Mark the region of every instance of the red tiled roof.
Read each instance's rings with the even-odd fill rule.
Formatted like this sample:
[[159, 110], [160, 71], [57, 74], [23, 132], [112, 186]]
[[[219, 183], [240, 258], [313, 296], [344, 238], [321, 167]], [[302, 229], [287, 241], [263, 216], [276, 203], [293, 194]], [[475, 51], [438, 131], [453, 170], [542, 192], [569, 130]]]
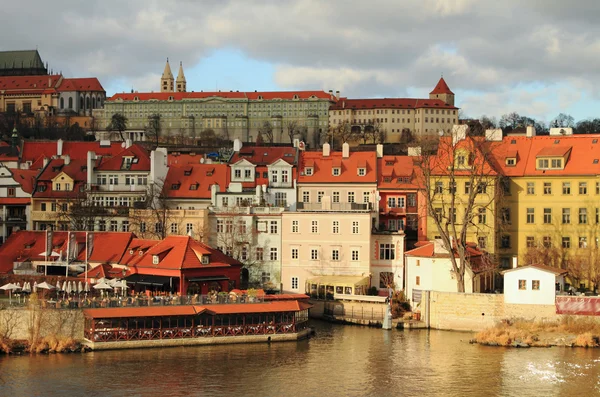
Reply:
[[[321, 151], [316, 152], [302, 152], [301, 157], [301, 164], [307, 164], [314, 163], [313, 174], [309, 176], [302, 172], [298, 179], [298, 183], [377, 183], [376, 152], [350, 152], [349, 158], [342, 158], [342, 152], [330, 152], [330, 156], [324, 157]], [[358, 163], [366, 163], [366, 173], [363, 177], [358, 175]], [[336, 167], [341, 167], [341, 172], [339, 176], [333, 176], [332, 169]], [[301, 171], [305, 170], [306, 165], [301, 168]]]
[[450, 94], [454, 95], [454, 94], [449, 88], [443, 77], [441, 77], [434, 89], [429, 93], [432, 94]]
[[277, 147], [255, 146], [251, 146], [247, 147], [243, 147], [239, 152], [235, 152], [231, 158], [229, 164], [236, 164], [239, 160], [244, 159], [255, 165], [271, 165], [277, 160], [281, 159], [291, 164], [294, 164], [296, 160], [296, 155], [297, 149], [292, 147]]
[[[108, 145], [104, 146], [99, 142], [67, 141], [63, 141], [63, 147], [62, 154], [67, 155], [76, 160], [86, 160], [88, 151], [92, 151], [98, 156], [112, 156], [116, 155], [124, 150], [122, 142], [112, 142]], [[50, 158], [57, 155], [57, 141], [24, 141], [21, 159], [23, 163], [30, 161], [34, 164], [29, 168], [42, 168], [42, 162], [43, 158]]]
[[99, 91], [103, 92], [105, 91], [98, 79], [94, 77], [95, 78], [64, 78], [61, 83], [57, 90], [58, 92], [67, 91]]
[[498, 142], [490, 142], [480, 137], [468, 137], [453, 144], [452, 137], [446, 136], [440, 138], [436, 155], [429, 158], [431, 175], [448, 175], [450, 171], [450, 167], [455, 160], [456, 154], [461, 152], [470, 157], [469, 161], [471, 166], [464, 169], [455, 168], [453, 173], [457, 176], [472, 175], [474, 171], [479, 175], [484, 176], [494, 176], [498, 174], [497, 164], [490, 160], [498, 145]]
[[6, 91], [6, 93], [11, 93], [14, 91], [21, 93], [27, 92], [36, 93], [43, 93], [46, 89], [51, 88], [51, 92], [61, 77], [61, 75], [40, 75], [36, 76], [0, 76], [0, 90]]
[[10, 173], [11, 172], [15, 181], [20, 184], [23, 191], [30, 194], [33, 192], [33, 187], [39, 170], [10, 169]]
[[548, 272], [554, 273], [556, 275], [560, 275], [567, 274], [568, 270], [553, 267], [539, 264], [533, 264], [529, 265], [521, 266], [518, 267], [509, 269], [502, 272], [502, 274], [526, 268], [533, 268]]
[[[69, 164], [64, 164], [65, 160], [61, 158], [50, 160], [45, 168], [41, 172], [37, 179], [37, 184], [38, 188], [33, 194], [33, 198], [50, 197], [60, 198], [73, 197], [81, 194], [79, 189], [87, 180], [86, 161], [82, 160], [70, 160]], [[64, 190], [58, 191], [53, 190], [52, 179], [62, 173], [64, 173], [74, 180], [72, 190], [68, 191]], [[46, 186], [45, 191], [40, 191], [39, 186]]]
[[559, 146], [553, 147], [555, 146], [547, 146], [543, 148], [536, 154], [536, 157], [562, 157], [566, 155], [571, 149], [571, 147]]
[[104, 157], [97, 162], [96, 167], [97, 170], [106, 171], [114, 171], [125, 170], [123, 167], [125, 157], [132, 157], [137, 159], [137, 162], [133, 162], [126, 170], [130, 171], [150, 171], [150, 157], [148, 151], [144, 149], [139, 145], [135, 144], [110, 157]]
[[[440, 255], [440, 253], [436, 254], [434, 250], [435, 243], [433, 241], [429, 241], [419, 245], [418, 247], [411, 250], [405, 252], [405, 255], [409, 256], [418, 257], [448, 257], [449, 255], [445, 253]], [[467, 244], [466, 250], [470, 257], [475, 257], [483, 255], [483, 251], [480, 251], [475, 245]], [[458, 253], [455, 251], [455, 257], [458, 257]]]
[[17, 197], [0, 197], [0, 205], [29, 205], [31, 200], [31, 199], [27, 197], [23, 198]]
[[[211, 199], [211, 186], [216, 184], [220, 187], [219, 191], [225, 191], [228, 185], [229, 171], [227, 164], [189, 164], [191, 165], [170, 166], [164, 184], [164, 194], [169, 198], [186, 198]], [[176, 190], [171, 189], [173, 184], [179, 184], [179, 188]], [[190, 190], [191, 185], [196, 185], [196, 190]]]
[[179, 306], [160, 306], [138, 307], [114, 308], [83, 309], [84, 317], [91, 318], [114, 318], [137, 317], [147, 317], [178, 316], [182, 316], [195, 315], [199, 313], [198, 309], [204, 309], [188, 305], [183, 305]]
[[[385, 156], [382, 158], [378, 159], [378, 189], [412, 188], [413, 189], [418, 188], [416, 181], [413, 181], [415, 173], [419, 171], [414, 162], [414, 157], [408, 156]], [[399, 182], [397, 178], [411, 178], [409, 182]], [[383, 177], [392, 178], [389, 182]], [[388, 165], [388, 163], [393, 163], [392, 165]]]
[[161, 101], [165, 101], [172, 97], [174, 101], [179, 101], [189, 99], [202, 99], [214, 97], [233, 99], [257, 100], [260, 95], [264, 100], [283, 99], [293, 99], [296, 94], [300, 100], [305, 100], [314, 96], [319, 99], [332, 99], [331, 95], [323, 91], [278, 91], [276, 92], [166, 92], [144, 93], [118, 93], [107, 99], [107, 101], [114, 101], [118, 100], [129, 101], [134, 101], [136, 97], [141, 101], [157, 100]]
[[341, 99], [335, 104], [330, 107], [331, 110], [335, 110], [352, 109], [356, 110], [369, 109], [406, 109], [429, 108], [452, 109], [459, 109], [449, 105], [439, 99], [398, 98], [377, 98], [375, 99]]

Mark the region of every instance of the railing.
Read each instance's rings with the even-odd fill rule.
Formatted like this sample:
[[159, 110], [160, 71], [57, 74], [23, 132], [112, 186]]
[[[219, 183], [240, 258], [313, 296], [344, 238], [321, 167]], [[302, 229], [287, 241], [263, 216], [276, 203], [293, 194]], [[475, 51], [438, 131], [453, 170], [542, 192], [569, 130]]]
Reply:
[[406, 214], [406, 208], [402, 207], [388, 207], [386, 206], [382, 208], [381, 207], [380, 212], [381, 214], [385, 214], [389, 213], [396, 214]]
[[48, 211], [31, 211], [31, 216], [33, 220], [42, 221], [55, 221], [59, 219], [59, 214], [58, 212]]
[[373, 203], [332, 203], [328, 204], [322, 203], [311, 203], [297, 202], [297, 210], [302, 211], [369, 211], [373, 209]]
[[283, 207], [275, 206], [271, 207], [257, 206], [234, 206], [228, 207], [210, 206], [209, 210], [216, 213], [246, 214], [279, 214], [283, 212], [287, 209], [290, 207]]
[[366, 308], [362, 307], [356, 308], [353, 306], [348, 310], [341, 304], [327, 304], [324, 308], [324, 314], [335, 317], [348, 318], [364, 320], [375, 320], [382, 321], [385, 316], [386, 310], [386, 305], [381, 305], [381, 308], [374, 308], [376, 307]]

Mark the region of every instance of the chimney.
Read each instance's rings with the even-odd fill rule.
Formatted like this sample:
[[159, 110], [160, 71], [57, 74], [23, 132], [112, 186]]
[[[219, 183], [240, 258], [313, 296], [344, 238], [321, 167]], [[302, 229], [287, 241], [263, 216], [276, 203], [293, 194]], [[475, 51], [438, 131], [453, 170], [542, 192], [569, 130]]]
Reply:
[[63, 141], [62, 139], [58, 139], [57, 144], [57, 154], [58, 156], [62, 156], [63, 150]]
[[526, 137], [530, 138], [536, 136], [536, 131], [534, 126], [532, 125], [528, 125], [526, 128]]
[[233, 143], [233, 151], [235, 152], [239, 152], [242, 147], [242, 142], [238, 139], [236, 138]]
[[381, 144], [377, 144], [376, 147], [376, 152], [377, 158], [382, 158], [383, 156], [383, 145]]
[[512, 261], [512, 267], [513, 269], [518, 267], [518, 258], [517, 256], [513, 256]]
[[349, 149], [349, 144], [346, 142], [344, 142], [342, 146], [342, 158], [349, 158], [349, 154], [350, 150]]
[[487, 141], [502, 141], [502, 130], [500, 129], [488, 129], [486, 130], [485, 131], [485, 136]]
[[50, 76], [48, 79], [48, 88], [51, 88], [52, 86], [52, 79]]
[[323, 151], [322, 153], [323, 157], [329, 157], [330, 155], [330, 144], [328, 143], [324, 143], [323, 146]]
[[129, 149], [127, 148], [131, 147], [132, 143], [133, 142], [129, 139], [126, 139], [125, 142], [125, 149]]
[[417, 157], [421, 155], [421, 147], [419, 146], [411, 146], [413, 147], [408, 147], [408, 156], [415, 157]]
[[333, 95], [333, 90], [329, 90], [328, 92], [330, 96], [330, 97], [332, 100], [334, 96]]
[[211, 201], [213, 206], [217, 206], [217, 194], [219, 191], [219, 186], [218, 184], [214, 184], [212, 185], [211, 186]]
[[293, 142], [293, 146], [294, 148], [298, 148], [299, 144], [299, 140], [298, 138], [294, 138]]
[[86, 162], [87, 168], [87, 183], [90, 187], [93, 182], [93, 174], [94, 172], [93, 161], [95, 158], [95, 153], [91, 151], [88, 151], [87, 156], [87, 164]]
[[64, 157], [63, 155], [64, 165], [68, 165], [70, 164], [70, 160], [71, 160], [69, 155], [65, 155]]
[[557, 136], [564, 135], [573, 135], [573, 129], [571, 128], [565, 128], [560, 127], [556, 128], [550, 128], [549, 134], [550, 136], [554, 136], [559, 135]]
[[44, 157], [43, 160], [43, 168], [45, 168], [48, 164], [50, 160], [49, 158]]
[[336, 96], [336, 100], [339, 100], [340, 98], [340, 92], [338, 89], [336, 92], [335, 98]]
[[452, 137], [453, 145], [455, 145], [459, 142], [466, 139], [466, 137], [468, 134], [469, 130], [469, 126], [465, 124], [461, 125], [454, 125], [452, 129]]
[[262, 193], [262, 189], [261, 185], [257, 185], [255, 189], [255, 202], [260, 204], [261, 203]]

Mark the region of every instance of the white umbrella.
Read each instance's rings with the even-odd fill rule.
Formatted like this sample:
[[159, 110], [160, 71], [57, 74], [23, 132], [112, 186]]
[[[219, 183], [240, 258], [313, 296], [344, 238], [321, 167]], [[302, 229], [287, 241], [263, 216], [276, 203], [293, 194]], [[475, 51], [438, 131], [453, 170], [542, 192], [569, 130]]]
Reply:
[[84, 290], [86, 293], [90, 291], [90, 283], [88, 282], [86, 282], [84, 286]]
[[65, 292], [68, 294], [70, 294], [72, 290], [71, 288], [71, 284], [70, 282], [66, 282]]
[[62, 287], [62, 291], [66, 292], [68, 287], [68, 281], [65, 280], [63, 283]]
[[37, 292], [37, 285], [38, 287], [37, 281], [35, 281], [33, 287], [33, 292]]
[[101, 277], [103, 278], [100, 278], [96, 280], [96, 284], [99, 284], [106, 283], [110, 280], [105, 279], [107, 278]]
[[82, 285], [81, 279], [78, 283], [78, 289], [77, 287], [78, 293], [80, 293], [84, 291], [83, 283]]
[[56, 289], [59, 291], [62, 291], [62, 289], [60, 281], [57, 281]]
[[31, 292], [31, 287], [29, 282], [25, 282], [22, 288], [22, 291], [25, 292]]
[[37, 288], [52, 290], [50, 289], [55, 289], [55, 287], [50, 284], [46, 283], [48, 282], [44, 282], [39, 284], [38, 283]]
[[9, 283], [0, 287], [0, 289], [9, 291], [9, 303], [13, 302], [12, 301], [12, 291], [15, 290], [20, 289], [20, 287], [15, 284]]
[[111, 290], [114, 288], [109, 285], [109, 284], [102, 282], [104, 283], [99, 283], [93, 286], [94, 289], [101, 290]]

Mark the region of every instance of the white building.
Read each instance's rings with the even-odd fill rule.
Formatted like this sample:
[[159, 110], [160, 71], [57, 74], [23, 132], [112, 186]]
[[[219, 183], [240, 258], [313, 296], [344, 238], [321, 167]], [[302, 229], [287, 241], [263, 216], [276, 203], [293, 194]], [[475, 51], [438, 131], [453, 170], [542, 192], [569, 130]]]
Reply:
[[547, 266], [534, 264], [525, 266], [517, 267], [501, 272], [504, 276], [504, 299], [505, 303], [516, 304], [534, 304], [555, 305], [556, 290], [564, 290], [565, 276], [568, 271]]
[[4, 165], [0, 165], [0, 244], [2, 244], [10, 234], [16, 231], [28, 229], [28, 223], [31, 219], [31, 195], [37, 171], [14, 169], [10, 169]]
[[374, 232], [371, 237], [372, 247], [370, 251], [371, 253], [370, 272], [372, 276], [371, 285], [381, 289], [386, 289], [393, 284], [396, 289], [404, 289], [404, 260], [405, 238], [404, 232], [401, 230], [394, 232]]

